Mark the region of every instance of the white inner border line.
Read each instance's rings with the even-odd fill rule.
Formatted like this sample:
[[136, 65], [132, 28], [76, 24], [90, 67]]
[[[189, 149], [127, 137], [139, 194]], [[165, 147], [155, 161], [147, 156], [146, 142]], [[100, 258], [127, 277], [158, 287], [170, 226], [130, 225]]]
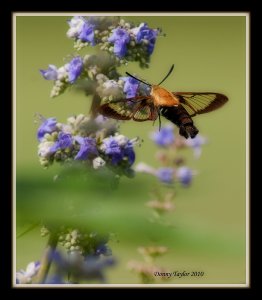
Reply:
[[69, 17], [82, 15], [80, 16], [208, 16], [206, 17], [213, 16], [244, 16], [248, 17], [250, 13], [239, 12], [231, 13], [233, 12], [228, 12], [214, 13], [210, 12], [204, 13], [190, 13], [190, 12], [172, 13], [168, 12], [164, 13], [135, 13], [129, 12], [131, 13], [123, 12], [94, 12], [86, 13], [82, 12], [62, 13], [40, 13], [36, 12], [28, 13], [20, 13], [19, 12], [12, 14], [15, 16], [69, 16]]
[[249, 200], [250, 194], [250, 187], [249, 182], [250, 176], [249, 161], [250, 155], [249, 151], [250, 143], [250, 138], [249, 134], [250, 130], [250, 81], [249, 83], [250, 77], [250, 52], [249, 54], [250, 46], [250, 16], [249, 13], [246, 17], [246, 283], [248, 287], [250, 284], [250, 198]]
[[[13, 119], [13, 177], [12, 181], [13, 187], [13, 194], [12, 205], [13, 209], [12, 213], [13, 221], [13, 250], [13, 255], [12, 259], [13, 265], [13, 274], [12, 279], [13, 287], [20, 288], [47, 287], [58, 288], [62, 287], [65, 288], [69, 287], [80, 288], [94, 288], [98, 287], [102, 288], [115, 287], [144, 287], [153, 288], [164, 287], [168, 288], [195, 287], [203, 288], [204, 287], [221, 287], [228, 288], [233, 287], [237, 288], [241, 287], [246, 288], [250, 286], [250, 238], [249, 233], [250, 217], [250, 186], [249, 180], [250, 176], [249, 161], [249, 146], [250, 144], [249, 129], [250, 95], [250, 69], [249, 65], [250, 59], [249, 47], [250, 43], [250, 14], [241, 12], [216, 13], [212, 12], [200, 13], [181, 12], [177, 13], [150, 13], [104, 12], [82, 13], [84, 12], [61, 13], [41, 13], [37, 12], [23, 13], [18, 12], [13, 14], [12, 20], [13, 30], [13, 51], [12, 55], [13, 65], [12, 87], [13, 91], [13, 113], [12, 111]], [[55, 16], [66, 16], [70, 17], [79, 15], [84, 16], [165, 16], [208, 16], [246, 16], [246, 283], [242, 284], [76, 284], [61, 284], [57, 285], [41, 284], [16, 284], [16, 257], [15, 253], [16, 245], [16, 17], [21, 16]]]

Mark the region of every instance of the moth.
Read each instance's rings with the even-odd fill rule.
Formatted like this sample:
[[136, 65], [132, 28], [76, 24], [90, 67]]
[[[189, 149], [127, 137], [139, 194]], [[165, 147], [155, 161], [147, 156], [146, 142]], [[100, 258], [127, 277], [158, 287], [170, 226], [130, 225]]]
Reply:
[[159, 121], [159, 131], [161, 127], [161, 115], [179, 127], [179, 134], [187, 139], [189, 137], [193, 138], [197, 135], [199, 131], [195, 126], [192, 118], [196, 115], [210, 112], [219, 108], [227, 102], [228, 100], [227, 96], [219, 93], [209, 92], [171, 92], [160, 86], [169, 76], [172, 72], [174, 68], [173, 64], [169, 71], [162, 81], [159, 84], [155, 85], [150, 84], [126, 72], [127, 75], [150, 87], [150, 92], [144, 95], [137, 95], [136, 97], [117, 100], [101, 105], [97, 111], [104, 116], [119, 120], [133, 120], [139, 122], [148, 121], [146, 120], [155, 121], [158, 117]]

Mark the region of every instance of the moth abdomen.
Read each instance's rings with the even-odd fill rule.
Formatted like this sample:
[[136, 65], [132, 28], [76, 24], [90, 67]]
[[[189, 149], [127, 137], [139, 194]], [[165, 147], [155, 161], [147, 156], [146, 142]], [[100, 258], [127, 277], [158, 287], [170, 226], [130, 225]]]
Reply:
[[193, 138], [198, 134], [199, 130], [195, 127], [192, 119], [185, 109], [181, 106], [177, 106], [179, 107], [161, 107], [160, 110], [161, 115], [179, 127], [179, 134], [185, 137], [186, 138], [190, 137]]

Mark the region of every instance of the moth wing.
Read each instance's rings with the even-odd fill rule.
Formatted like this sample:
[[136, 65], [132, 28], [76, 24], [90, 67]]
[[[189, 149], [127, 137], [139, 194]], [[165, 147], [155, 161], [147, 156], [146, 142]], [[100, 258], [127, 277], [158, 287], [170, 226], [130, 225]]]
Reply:
[[194, 116], [197, 114], [201, 114], [205, 113], [210, 112], [219, 108], [225, 104], [228, 100], [228, 98], [224, 95], [219, 93], [205, 92], [174, 92], [173, 94], [179, 98], [180, 103], [186, 110], [190, 116]]
[[157, 109], [156, 109], [152, 103], [148, 104], [148, 103], [146, 104], [142, 104], [137, 107], [132, 117], [134, 121], [136, 121], [140, 122], [149, 120], [153, 121], [157, 119], [158, 115]]
[[151, 101], [147, 101], [150, 97], [139, 96], [137, 97], [124, 99], [112, 101], [108, 103], [104, 104], [99, 107], [98, 112], [104, 116], [120, 120], [128, 120], [132, 119], [136, 121], [154, 120], [157, 118], [156, 111], [155, 107]]
[[108, 103], [102, 105], [98, 108], [98, 112], [104, 116], [115, 119], [120, 120], [129, 120], [132, 118], [133, 112], [133, 108], [130, 106], [129, 108], [128, 106], [124, 101], [126, 102], [126, 100], [119, 100], [118, 102], [114, 102]]

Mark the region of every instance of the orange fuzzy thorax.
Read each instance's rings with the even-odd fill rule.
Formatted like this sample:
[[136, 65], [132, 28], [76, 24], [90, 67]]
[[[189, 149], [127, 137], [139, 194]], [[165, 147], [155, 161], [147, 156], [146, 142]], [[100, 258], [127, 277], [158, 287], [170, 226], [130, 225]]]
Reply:
[[178, 106], [180, 103], [178, 98], [170, 92], [167, 90], [159, 86], [155, 85], [153, 85], [150, 93], [153, 99], [155, 107], [156, 106], [165, 106], [169, 107], [174, 106]]

